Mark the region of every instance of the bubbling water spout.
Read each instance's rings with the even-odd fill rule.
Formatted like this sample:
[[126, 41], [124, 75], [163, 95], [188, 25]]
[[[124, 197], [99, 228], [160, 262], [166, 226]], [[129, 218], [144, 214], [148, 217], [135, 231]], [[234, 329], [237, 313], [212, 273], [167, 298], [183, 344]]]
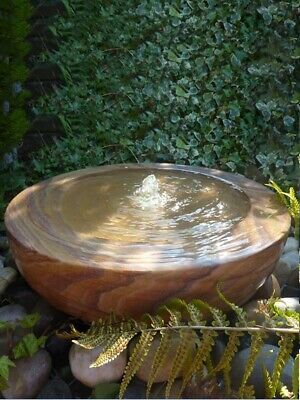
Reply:
[[161, 193], [160, 186], [158, 181], [154, 174], [151, 174], [144, 178], [141, 185], [135, 192], [133, 197], [135, 204], [143, 209], [150, 208], [161, 207], [165, 205], [169, 199], [169, 196], [165, 193]]

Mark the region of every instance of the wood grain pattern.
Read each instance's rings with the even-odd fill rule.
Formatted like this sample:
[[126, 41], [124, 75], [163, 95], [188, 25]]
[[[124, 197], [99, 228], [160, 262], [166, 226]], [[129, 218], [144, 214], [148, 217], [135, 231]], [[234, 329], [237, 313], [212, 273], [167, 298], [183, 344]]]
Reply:
[[[226, 297], [239, 304], [243, 304], [251, 297], [270, 274], [283, 249], [290, 225], [290, 218], [284, 207], [280, 205], [272, 192], [263, 186], [242, 176], [209, 169], [167, 164], [129, 164], [92, 168], [61, 175], [28, 188], [15, 197], [6, 210], [5, 221], [13, 254], [20, 271], [31, 286], [54, 306], [70, 314], [89, 321], [104, 317], [112, 311], [120, 315], [137, 317], [143, 313], [154, 311], [158, 305], [173, 297], [179, 297], [189, 300], [197, 297], [205, 299], [212, 304], [225, 308], [216, 295], [216, 286], [219, 282]], [[153, 259], [145, 253], [145, 247], [133, 247], [127, 257], [122, 250], [123, 243], [117, 240], [112, 243], [105, 241], [96, 242], [70, 230], [59, 211], [63, 190], [71, 182], [111, 171], [117, 173], [125, 168], [129, 169], [183, 171], [202, 174], [219, 179], [234, 185], [243, 191], [249, 200], [250, 206], [246, 217], [235, 226], [235, 234], [247, 237], [247, 244], [236, 250], [210, 256], [198, 262], [187, 260], [181, 264], [157, 257]], [[111, 248], [116, 249], [115, 253], [106, 251]], [[54, 193], [56, 197], [49, 197], [49, 193]]]

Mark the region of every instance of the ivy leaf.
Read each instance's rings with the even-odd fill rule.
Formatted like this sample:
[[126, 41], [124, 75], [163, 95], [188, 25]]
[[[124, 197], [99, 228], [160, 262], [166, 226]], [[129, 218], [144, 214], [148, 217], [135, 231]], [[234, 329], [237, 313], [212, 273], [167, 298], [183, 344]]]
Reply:
[[269, 9], [270, 8], [263, 7], [261, 7], [257, 9], [258, 13], [261, 14], [266, 24], [266, 25], [270, 25], [272, 21], [273, 17]]
[[120, 384], [116, 383], [101, 383], [103, 384], [98, 384], [94, 389], [92, 394], [92, 398], [95, 399], [114, 399], [118, 398], [119, 388], [120, 388]]
[[34, 313], [32, 314], [28, 314], [20, 323], [20, 325], [24, 328], [29, 328], [29, 329], [34, 327], [39, 320], [40, 319], [40, 315], [38, 313]]
[[7, 381], [9, 376], [9, 371], [10, 367], [15, 367], [15, 364], [6, 356], [1, 356], [0, 359], [0, 377]]
[[295, 120], [293, 117], [286, 115], [283, 119], [284, 125], [289, 128], [290, 127], [294, 124]]
[[178, 19], [182, 18], [182, 16], [175, 8], [171, 6], [169, 10], [169, 15], [173, 17], [180, 18]]
[[11, 328], [13, 326], [8, 322], [4, 321], [0, 321], [0, 331], [3, 330]]
[[189, 145], [185, 144], [181, 138], [177, 138], [176, 143], [176, 147], [180, 149], [185, 149], [185, 150], [189, 149]]
[[187, 92], [182, 89], [179, 85], [176, 85], [176, 95], [180, 97], [183, 97], [188, 98], [189, 96]]
[[14, 346], [13, 351], [14, 358], [17, 359], [27, 357], [32, 357], [39, 349], [45, 345], [46, 340], [46, 336], [42, 336], [38, 338], [32, 333], [30, 333], [25, 336]]

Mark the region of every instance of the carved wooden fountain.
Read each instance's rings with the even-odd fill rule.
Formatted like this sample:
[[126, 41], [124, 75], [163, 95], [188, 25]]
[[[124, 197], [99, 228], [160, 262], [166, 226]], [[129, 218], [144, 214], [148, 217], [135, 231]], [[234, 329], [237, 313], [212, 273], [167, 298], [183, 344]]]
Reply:
[[212, 304], [223, 306], [216, 293], [216, 285], [220, 282], [223, 293], [237, 304], [243, 304], [251, 297], [272, 271], [281, 253], [290, 225], [290, 217], [270, 190], [242, 176], [209, 169], [165, 164], [124, 164], [82, 170], [58, 176], [28, 188], [15, 197], [7, 208], [5, 220], [13, 255], [21, 273], [31, 286], [55, 307], [85, 320], [95, 320], [112, 312], [126, 316], [136, 316], [153, 310], [169, 298], [180, 297], [185, 299], [204, 298]]

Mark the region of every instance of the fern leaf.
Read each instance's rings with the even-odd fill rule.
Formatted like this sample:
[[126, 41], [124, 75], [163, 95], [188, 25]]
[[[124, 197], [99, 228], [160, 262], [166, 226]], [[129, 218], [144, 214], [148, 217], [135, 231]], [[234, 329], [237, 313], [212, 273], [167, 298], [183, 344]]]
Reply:
[[224, 327], [229, 325], [229, 321], [227, 319], [226, 315], [220, 310], [211, 306], [207, 303], [201, 300], [196, 299], [191, 302], [191, 303], [201, 311], [203, 309], [207, 311], [212, 315], [213, 319], [212, 325], [215, 326], [219, 326]]
[[244, 398], [245, 396], [247, 399], [245, 391], [246, 384], [253, 370], [255, 363], [255, 361], [261, 348], [263, 344], [263, 340], [265, 336], [266, 335], [261, 332], [256, 332], [251, 335], [251, 343], [249, 356], [247, 360], [242, 378], [238, 394], [240, 398]]
[[287, 386], [286, 386], [281, 382], [279, 382], [278, 391], [282, 399], [283, 398], [287, 398], [289, 399], [293, 397], [293, 393], [288, 390]]
[[195, 331], [191, 329], [181, 329], [179, 332], [181, 340], [180, 341], [175, 355], [170, 373], [168, 379], [166, 387], [166, 398], [169, 398], [170, 394], [171, 388], [175, 380], [178, 376], [191, 351], [190, 343], [193, 343], [196, 335]]
[[249, 323], [247, 320], [247, 313], [240, 307], [231, 302], [224, 296], [220, 290], [220, 287], [218, 283], [217, 288], [217, 290], [216, 288], [218, 294], [222, 301], [230, 307], [235, 313], [239, 321], [239, 324], [235, 324], [238, 326], [242, 326], [245, 327], [249, 325]]
[[105, 351], [100, 354], [96, 360], [90, 367], [99, 367], [107, 363], [112, 361], [120, 355], [126, 348], [129, 342], [137, 333], [138, 332], [125, 332], [119, 336]]
[[237, 352], [240, 341], [240, 337], [243, 336], [243, 332], [237, 331], [231, 331], [229, 334], [229, 338], [224, 352], [217, 366], [215, 367], [214, 371], [216, 372], [230, 368], [231, 362], [236, 352]]
[[216, 331], [208, 330], [203, 332], [202, 337], [194, 358], [190, 366], [184, 375], [179, 397], [181, 396], [188, 383], [194, 374], [203, 368], [203, 365], [209, 355], [214, 344], [214, 339], [217, 335]]
[[294, 365], [292, 381], [293, 393], [295, 398], [298, 398], [299, 396], [299, 355], [298, 353], [295, 359], [294, 364]]
[[190, 303], [186, 305], [186, 306], [189, 317], [189, 324], [192, 325], [200, 325], [204, 326], [206, 323], [207, 322], [203, 320], [203, 315], [200, 311], [199, 308], [196, 307], [195, 304]]
[[153, 332], [142, 331], [140, 338], [134, 349], [132, 354], [126, 366], [120, 388], [119, 397], [123, 398], [125, 392], [130, 382], [135, 374], [139, 369], [148, 353], [152, 342], [156, 333], [155, 331]]
[[164, 365], [166, 360], [167, 360], [167, 356], [169, 352], [172, 335], [172, 331], [162, 331], [160, 332], [161, 336], [161, 339], [153, 360], [147, 384], [146, 398], [149, 398], [151, 389], [158, 372]]
[[294, 335], [282, 334], [280, 339], [279, 342], [280, 349], [274, 365], [274, 366], [271, 379], [273, 384], [272, 388], [271, 397], [274, 397], [276, 392], [277, 387], [279, 382], [282, 371], [293, 349], [293, 347]]
[[268, 398], [272, 398], [273, 384], [269, 373], [265, 366], [263, 365], [262, 371], [263, 373], [264, 382], [265, 392], [265, 398], [270, 399]]
[[255, 393], [253, 385], [246, 385], [244, 389], [244, 398], [249, 399], [255, 399]]

